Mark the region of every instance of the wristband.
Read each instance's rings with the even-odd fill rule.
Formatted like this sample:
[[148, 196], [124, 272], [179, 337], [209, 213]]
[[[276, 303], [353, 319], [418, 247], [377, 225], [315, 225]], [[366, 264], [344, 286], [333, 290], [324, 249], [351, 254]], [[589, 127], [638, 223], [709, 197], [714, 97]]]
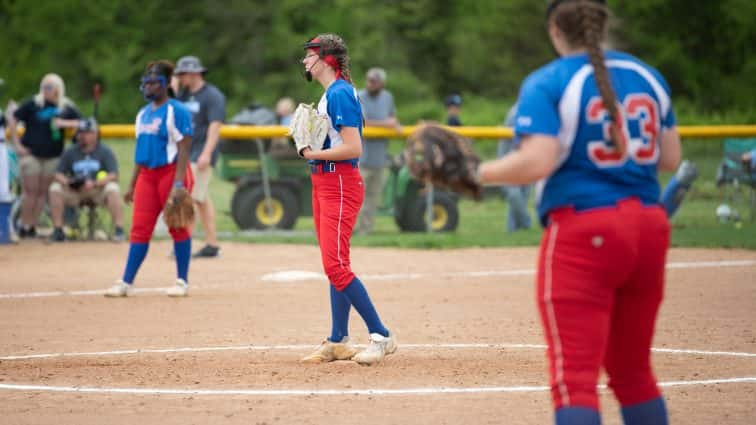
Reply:
[[173, 186], [173, 188], [179, 189], [180, 188], [185, 188], [185, 186], [183, 182], [181, 181], [174, 181]]

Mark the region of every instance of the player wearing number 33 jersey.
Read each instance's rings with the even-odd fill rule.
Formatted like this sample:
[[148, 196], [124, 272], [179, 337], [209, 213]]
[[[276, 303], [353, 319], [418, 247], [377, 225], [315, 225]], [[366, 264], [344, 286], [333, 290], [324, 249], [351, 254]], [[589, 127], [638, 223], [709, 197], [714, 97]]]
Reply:
[[545, 223], [548, 211], [568, 205], [581, 210], [616, 204], [619, 200], [635, 196], [644, 204], [657, 204], [659, 197], [659, 186], [657, 178], [657, 163], [660, 153], [659, 138], [660, 132], [675, 126], [675, 119], [670, 100], [669, 87], [658, 72], [631, 55], [607, 50], [605, 57], [619, 104], [621, 132], [622, 141], [626, 146], [624, 154], [605, 142], [608, 138], [607, 111], [596, 84], [592, 66], [585, 54], [568, 56], [555, 61], [532, 74], [524, 83], [520, 95], [515, 127], [517, 134], [543, 134], [557, 137], [561, 149], [559, 159], [560, 166], [557, 171], [539, 184], [536, 197], [539, 215]]
[[551, 0], [547, 13], [548, 33], [559, 58], [531, 74], [522, 85], [514, 124], [518, 150], [500, 159], [481, 164], [477, 174], [483, 184], [525, 184], [538, 181], [537, 206], [544, 231], [539, 254], [536, 295], [546, 344], [556, 424], [600, 424], [597, 384], [601, 368], [606, 371], [609, 386], [620, 403], [625, 425], [661, 425], [667, 423], [666, 407], [652, 370], [650, 352], [657, 314], [663, 296], [665, 264], [671, 229], [659, 199], [658, 169], [673, 171], [680, 161], [681, 147], [667, 84], [657, 71], [631, 55], [601, 49], [609, 15], [605, 0]]

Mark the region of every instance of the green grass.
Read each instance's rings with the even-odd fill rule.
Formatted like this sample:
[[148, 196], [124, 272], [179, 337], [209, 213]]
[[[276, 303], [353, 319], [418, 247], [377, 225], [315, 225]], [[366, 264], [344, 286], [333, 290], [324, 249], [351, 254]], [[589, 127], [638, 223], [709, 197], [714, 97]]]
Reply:
[[[685, 157], [695, 161], [701, 174], [673, 222], [673, 246], [744, 248], [756, 250], [756, 221], [750, 221], [746, 194], [740, 193], [732, 204], [744, 218], [738, 229], [735, 223], [720, 224], [715, 217], [716, 207], [725, 200], [725, 194], [733, 191], [728, 187], [726, 191], [716, 187], [714, 181], [717, 167], [722, 156], [722, 141], [704, 140], [685, 140], [684, 145]], [[536, 228], [511, 234], [507, 233], [505, 225], [507, 206], [500, 196], [492, 196], [479, 203], [467, 200], [460, 201], [460, 223], [456, 232], [443, 234], [403, 233], [399, 231], [391, 216], [379, 216], [376, 220], [375, 232], [368, 236], [353, 236], [352, 243], [356, 246], [375, 246], [413, 248], [440, 248], [519, 246], [533, 246], [539, 243], [542, 229]], [[211, 184], [211, 195], [217, 210], [217, 224], [222, 239], [259, 243], [293, 243], [316, 244], [311, 217], [300, 217], [293, 232], [239, 232], [230, 215], [230, 203], [234, 188], [234, 184], [215, 178]], [[121, 167], [121, 186], [126, 186], [133, 170], [133, 142], [128, 140], [109, 140], [105, 142], [114, 149]], [[481, 156], [490, 157], [495, 149], [495, 143], [482, 141], [478, 145]], [[391, 151], [400, 151], [403, 141], [392, 141]], [[660, 176], [664, 184], [670, 178], [668, 173]], [[127, 212], [127, 228], [130, 224], [130, 206]]]

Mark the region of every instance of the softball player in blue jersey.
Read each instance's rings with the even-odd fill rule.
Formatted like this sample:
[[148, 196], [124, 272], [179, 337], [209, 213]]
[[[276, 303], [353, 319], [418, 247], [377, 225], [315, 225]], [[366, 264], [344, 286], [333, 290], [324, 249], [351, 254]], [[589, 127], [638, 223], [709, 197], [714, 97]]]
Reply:
[[666, 254], [671, 230], [664, 209], [659, 203], [658, 169], [673, 171], [681, 160], [681, 147], [667, 83], [656, 70], [629, 54], [602, 50], [609, 12], [605, 0], [551, 0], [547, 14], [549, 36], [560, 58], [532, 73], [522, 84], [514, 130], [520, 149], [502, 159], [482, 164], [478, 170], [481, 183], [527, 184], [539, 180], [537, 192], [538, 213], [545, 228], [540, 250], [537, 280], [537, 301], [546, 340], [556, 424], [600, 424], [596, 384], [602, 367], [607, 371], [610, 387], [620, 404], [625, 425], [658, 425], [667, 423], [666, 408], [651, 367], [650, 350], [658, 311], [663, 295]]
[[[174, 67], [169, 61], [156, 61], [148, 64], [142, 79], [141, 90], [148, 103], [137, 113], [135, 129], [136, 133], [135, 166], [131, 182], [125, 196], [127, 202], [133, 201], [132, 221], [129, 252], [123, 276], [103, 294], [108, 297], [125, 297], [131, 294], [135, 277], [147, 254], [155, 224], [169, 197], [180, 203], [182, 198], [188, 196], [193, 186], [193, 178], [189, 164], [189, 156], [193, 131], [191, 114], [182, 103], [169, 97], [169, 85]], [[173, 238], [177, 277], [174, 286], [167, 289], [166, 294], [175, 297], [182, 297], [188, 295], [188, 277], [191, 249], [191, 228], [170, 228], [169, 232]]]
[[[350, 239], [364, 196], [364, 186], [358, 167], [362, 146], [363, 116], [357, 93], [351, 82], [346, 43], [336, 34], [322, 34], [304, 43], [305, 55], [302, 61], [307, 79], [317, 81], [326, 89], [318, 104], [317, 113], [328, 118], [329, 127], [322, 149], [317, 151], [307, 148], [302, 151], [302, 156], [309, 160], [311, 170], [313, 219], [321, 253], [323, 266], [330, 283], [332, 326], [331, 335], [310, 355], [304, 358], [303, 362], [316, 363], [351, 359], [361, 364], [370, 365], [382, 361], [385, 356], [394, 353], [397, 348], [395, 337], [383, 324], [362, 282], [351, 269], [350, 256]], [[353, 305], [364, 321], [369, 331], [369, 344], [365, 350], [357, 352], [351, 343], [348, 334], [348, 323], [350, 311]]]

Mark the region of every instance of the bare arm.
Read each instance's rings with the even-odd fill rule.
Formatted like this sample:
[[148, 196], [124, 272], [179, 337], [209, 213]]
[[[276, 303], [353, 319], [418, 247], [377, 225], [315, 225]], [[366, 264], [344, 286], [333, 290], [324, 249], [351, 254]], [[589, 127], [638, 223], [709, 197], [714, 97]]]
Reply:
[[357, 158], [362, 154], [362, 144], [360, 135], [357, 127], [343, 127], [339, 133], [344, 143], [331, 149], [317, 151], [313, 151], [309, 148], [305, 148], [303, 156], [308, 159], [320, 160], [339, 161]]
[[140, 165], [135, 165], [129, 185], [129, 186], [124, 194], [124, 199], [126, 203], [131, 203], [133, 200], [134, 191], [136, 183], [141, 167]]
[[78, 128], [80, 123], [80, 119], [69, 119], [55, 118], [54, 121], [54, 125], [59, 128]]
[[661, 138], [660, 155], [658, 165], [658, 169], [661, 171], [673, 171], [677, 169], [681, 160], [682, 154], [681, 140], [676, 127], [675, 127], [662, 131]]
[[478, 171], [482, 183], [486, 185], [508, 184], [513, 185], [523, 185], [535, 182], [553, 173], [557, 167], [559, 158], [560, 148], [558, 141], [555, 137], [544, 135], [530, 135], [523, 138], [519, 149], [499, 159], [485, 162], [479, 166]]
[[220, 130], [223, 124], [221, 121], [212, 121], [209, 126], [207, 133], [207, 137], [204, 149], [202, 154], [212, 155], [212, 153], [218, 145], [219, 141]]

